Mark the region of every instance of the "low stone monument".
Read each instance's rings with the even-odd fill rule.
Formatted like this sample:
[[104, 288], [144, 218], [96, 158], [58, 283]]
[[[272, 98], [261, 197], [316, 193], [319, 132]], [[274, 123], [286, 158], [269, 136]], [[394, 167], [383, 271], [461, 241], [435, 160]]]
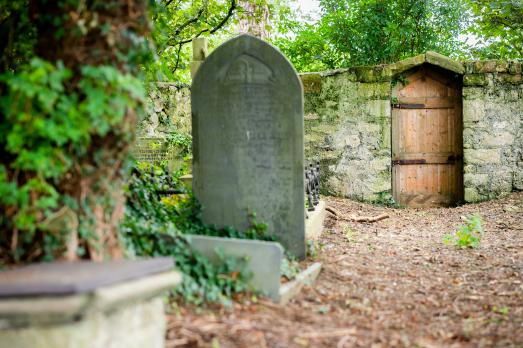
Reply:
[[60, 262], [35, 264], [0, 272], [0, 347], [4, 348], [104, 348], [108, 347], [121, 348], [139, 348], [144, 347], [161, 348], [165, 346], [165, 318], [163, 293], [171, 289], [181, 281], [181, 276], [173, 270], [174, 264], [170, 257], [144, 260], [125, 260], [102, 262]]
[[301, 83], [294, 68], [278, 50], [263, 41], [248, 35], [241, 35], [218, 47], [199, 68], [192, 86], [193, 168], [193, 192], [203, 206], [203, 218], [205, 222], [219, 227], [230, 226], [242, 231], [249, 227], [249, 214], [256, 213], [256, 221], [268, 224], [268, 234], [274, 234], [284, 247], [298, 258], [305, 258], [304, 176], [303, 119], [303, 93]]

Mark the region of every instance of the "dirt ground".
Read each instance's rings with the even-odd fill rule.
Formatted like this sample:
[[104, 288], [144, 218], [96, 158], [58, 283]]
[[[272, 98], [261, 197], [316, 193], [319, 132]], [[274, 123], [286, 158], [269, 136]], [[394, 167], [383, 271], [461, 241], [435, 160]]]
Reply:
[[[340, 220], [328, 217], [321, 241], [323, 247], [317, 258], [324, 266], [315, 285], [306, 288], [286, 306], [280, 306], [263, 299], [253, 303], [245, 300], [231, 309], [197, 310], [181, 307], [181, 314], [168, 316], [168, 347], [374, 347], [523, 347], [523, 191], [499, 200], [447, 209], [443, 208], [422, 210], [379, 207], [337, 198], [325, 198], [327, 202], [344, 216], [389, 214], [390, 218], [375, 223], [362, 223]], [[463, 222], [459, 217], [478, 212], [483, 218], [486, 232], [479, 249], [459, 249], [442, 243], [442, 235], [456, 230]]]

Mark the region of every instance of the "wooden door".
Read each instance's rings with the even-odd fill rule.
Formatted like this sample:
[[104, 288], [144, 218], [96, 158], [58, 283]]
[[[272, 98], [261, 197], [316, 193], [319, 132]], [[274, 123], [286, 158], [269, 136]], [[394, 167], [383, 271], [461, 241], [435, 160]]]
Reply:
[[462, 150], [462, 110], [461, 77], [451, 72], [429, 65], [424, 65], [406, 77], [405, 83], [398, 83], [392, 90], [392, 177], [393, 195], [396, 202], [401, 205], [412, 207], [451, 206], [463, 200]]

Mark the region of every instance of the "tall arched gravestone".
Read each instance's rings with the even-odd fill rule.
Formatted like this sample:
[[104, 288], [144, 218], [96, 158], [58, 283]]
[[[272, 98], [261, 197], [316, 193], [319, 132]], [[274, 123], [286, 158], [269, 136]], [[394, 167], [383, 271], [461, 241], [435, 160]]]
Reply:
[[303, 94], [301, 83], [294, 68], [280, 52], [270, 45], [250, 35], [241, 35], [218, 47], [203, 63], [196, 74], [191, 91], [193, 139], [193, 189], [196, 197], [203, 206], [203, 218], [206, 223], [222, 226], [231, 226], [239, 230], [245, 230], [249, 225], [248, 213], [255, 212], [257, 221], [268, 224], [268, 233], [275, 235], [285, 248], [299, 258], [305, 257], [304, 197]]

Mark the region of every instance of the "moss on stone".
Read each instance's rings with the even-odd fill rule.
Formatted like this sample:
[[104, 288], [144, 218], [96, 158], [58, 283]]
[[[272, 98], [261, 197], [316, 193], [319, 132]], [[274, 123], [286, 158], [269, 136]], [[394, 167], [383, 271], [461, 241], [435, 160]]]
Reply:
[[390, 77], [395, 76], [413, 68], [422, 64], [425, 62], [425, 57], [424, 53], [419, 55], [405, 59], [401, 61], [388, 65], [386, 69]]
[[522, 72], [522, 64], [521, 62], [511, 61], [509, 67], [509, 73], [513, 74], [517, 74]]
[[501, 73], [497, 75], [497, 79], [498, 79], [500, 83], [507, 84], [521, 84], [522, 82], [522, 77], [521, 73], [513, 74], [503, 73]]
[[429, 51], [425, 53], [425, 62], [435, 65], [447, 70], [460, 74], [464, 74], [465, 70], [464, 65], [460, 62], [451, 59], [445, 56], [435, 52]]
[[473, 203], [480, 202], [487, 199], [486, 198], [486, 197], [480, 195], [476, 189], [472, 187], [466, 187], [464, 191], [464, 198], [465, 202], [469, 203]]
[[303, 73], [305, 74], [300, 74], [300, 78], [302, 82], [304, 93], [317, 93], [321, 92], [322, 83], [322, 79], [320, 74], [318, 73]]
[[485, 74], [468, 74], [463, 76], [463, 82], [464, 86], [485, 86], [489, 83]]

